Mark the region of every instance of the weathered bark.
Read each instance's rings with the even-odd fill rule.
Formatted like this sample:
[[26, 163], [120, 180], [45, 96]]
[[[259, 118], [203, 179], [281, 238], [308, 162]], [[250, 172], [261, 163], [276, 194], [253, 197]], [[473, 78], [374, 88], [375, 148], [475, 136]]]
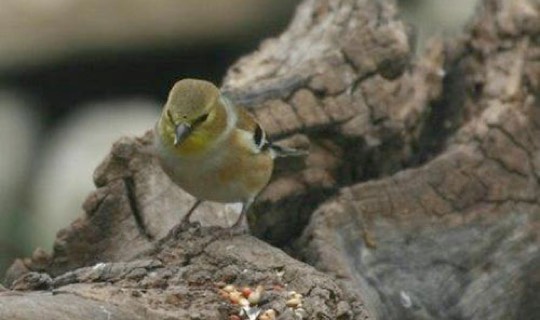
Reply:
[[289, 257], [284, 253], [250, 236], [229, 236], [227, 231], [216, 227], [194, 227], [156, 243], [155, 249], [141, 253], [137, 258], [124, 262], [99, 263], [89, 267], [76, 268], [52, 279], [47, 275], [34, 272], [27, 274], [12, 284], [14, 290], [43, 290], [24, 294], [18, 291], [3, 293], [0, 302], [0, 319], [96, 319], [100, 317], [115, 319], [227, 319], [229, 315], [237, 313], [240, 308], [221, 297], [218, 291], [218, 282], [249, 286], [262, 285], [267, 288], [258, 307], [262, 309], [274, 309], [286, 319], [294, 319], [294, 311], [286, 306], [288, 289], [304, 294], [303, 307], [310, 315], [322, 318], [361, 319], [369, 318], [359, 301], [344, 293], [331, 277], [316, 271], [311, 267]]
[[[387, 177], [342, 188], [337, 196], [324, 204], [316, 211], [297, 246], [301, 256], [319, 269], [335, 275], [361, 292], [374, 316], [381, 319], [536, 319], [540, 317], [538, 294], [540, 290], [540, 127], [540, 66], [539, 62], [540, 2], [487, 0], [462, 41], [448, 45], [444, 57], [446, 74], [440, 98], [430, 105], [419, 106], [429, 120], [417, 135], [418, 152], [434, 153], [426, 158], [420, 153], [418, 166]], [[403, 101], [393, 101], [387, 98], [386, 108], [403, 112]], [[418, 69], [413, 69], [411, 74], [418, 74]], [[406, 75], [397, 81], [407, 81]]]
[[[232, 236], [227, 228], [198, 226], [173, 234], [168, 231], [179, 222], [181, 210], [187, 210], [192, 199], [168, 180], [153, 157], [144, 152], [152, 139], [150, 132], [141, 139], [122, 139], [115, 144], [110, 154], [95, 172], [94, 180], [98, 189], [90, 195], [84, 205], [86, 215], [59, 232], [52, 257], [38, 249], [30, 259], [16, 261], [8, 271], [6, 281], [14, 291], [0, 293], [0, 319], [34, 319], [38, 313], [40, 319], [90, 319], [109, 316], [114, 319], [225, 319], [241, 310], [220, 296], [218, 283], [228, 283], [240, 286], [264, 286], [267, 290], [258, 306], [261, 310], [274, 309], [286, 319], [294, 319], [294, 310], [286, 307], [287, 291], [295, 291], [303, 295], [303, 307], [308, 314], [323, 318], [370, 319], [359, 295], [343, 292], [332, 277], [325, 275], [251, 236]], [[202, 224], [226, 226], [234, 221], [234, 217], [228, 220], [217, 203], [199, 211], [197, 215]], [[17, 291], [37, 291], [30, 294], [23, 294]]]
[[[305, 0], [287, 31], [279, 38], [266, 41], [257, 52], [240, 60], [228, 73], [223, 88], [234, 99], [251, 110], [274, 139], [285, 139], [284, 143], [309, 145], [310, 154], [305, 161], [283, 159], [277, 166], [274, 179], [261, 196], [249, 218], [254, 233], [330, 275], [323, 274], [250, 236], [231, 236], [209, 225], [227, 225], [233, 220], [220, 204], [207, 205], [196, 214], [204, 226], [166, 236], [193, 200], [169, 181], [152, 158], [143, 152], [150, 138], [119, 140], [94, 176], [97, 189], [84, 204], [86, 215], [59, 233], [52, 256], [37, 250], [32, 258], [16, 261], [6, 276], [10, 289], [42, 291], [27, 293], [8, 291], [0, 294], [0, 317], [31, 318], [36, 310], [50, 319], [77, 313], [82, 318], [95, 318], [96, 306], [116, 319], [163, 318], [221, 319], [238, 309], [221, 301], [213, 284], [227, 280], [241, 285], [281, 285], [304, 294], [309, 319], [527, 319], [540, 318], [536, 294], [540, 291], [540, 107], [538, 101], [540, 94], [540, 3], [536, 0], [487, 0], [464, 36], [450, 43], [434, 41], [423, 57], [411, 63], [408, 30], [397, 18], [392, 3], [364, 0]], [[294, 317], [286, 307], [284, 292], [270, 288], [262, 308], [275, 308], [284, 320]], [[70, 306], [58, 306], [68, 300]]]
[[[371, 177], [397, 171], [405, 157], [404, 139], [410, 139], [403, 132], [406, 119], [413, 126], [423, 126], [415, 109], [429, 102], [441, 81], [441, 77], [433, 75], [434, 82], [422, 81], [397, 83], [394, 79], [404, 72], [411, 52], [406, 26], [398, 19], [394, 6], [387, 2], [373, 1], [305, 1], [288, 29], [281, 37], [264, 42], [259, 51], [242, 59], [230, 69], [224, 83], [224, 89], [240, 103], [252, 110], [273, 139], [291, 136], [309, 139], [310, 151], [304, 170], [293, 169], [286, 173], [278, 169], [278, 175], [262, 195], [254, 211], [261, 212], [252, 226], [255, 233], [276, 244], [285, 244], [301, 232], [314, 209], [341, 187]], [[407, 103], [392, 110], [388, 109], [386, 100], [396, 99]], [[420, 76], [428, 77], [439, 71], [437, 67], [427, 66]], [[383, 165], [371, 168], [370, 163], [379, 162], [381, 158], [391, 158]], [[413, 95], [406, 90], [419, 88]]]

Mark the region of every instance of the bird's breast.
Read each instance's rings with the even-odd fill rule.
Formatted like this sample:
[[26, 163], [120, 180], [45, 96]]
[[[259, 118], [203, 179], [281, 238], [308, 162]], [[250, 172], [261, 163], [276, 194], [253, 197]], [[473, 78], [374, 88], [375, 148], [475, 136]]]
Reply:
[[161, 165], [173, 182], [192, 195], [203, 200], [222, 202], [239, 202], [254, 198], [264, 187], [268, 182], [272, 173], [273, 161], [268, 153], [251, 154], [241, 149], [237, 149], [227, 143], [221, 146], [217, 146], [207, 153], [200, 155], [180, 155], [175, 151], [163, 146], [158, 147]]

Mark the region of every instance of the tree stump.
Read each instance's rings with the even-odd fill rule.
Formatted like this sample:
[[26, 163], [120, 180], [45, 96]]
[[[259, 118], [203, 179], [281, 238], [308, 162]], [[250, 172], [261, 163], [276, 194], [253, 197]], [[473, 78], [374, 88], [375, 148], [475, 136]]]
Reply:
[[[272, 181], [253, 208], [248, 220], [254, 235], [281, 248], [301, 262], [250, 235], [232, 236], [220, 228], [235, 220], [222, 204], [209, 204], [195, 214], [201, 223], [174, 235], [168, 232], [194, 200], [169, 181], [152, 157], [142, 152], [152, 137], [122, 138], [94, 174], [96, 189], [84, 204], [85, 215], [58, 234], [52, 256], [38, 249], [31, 258], [17, 260], [5, 276], [8, 289], [0, 293], [0, 318], [85, 319], [89, 318], [134, 319], [226, 319], [242, 309], [220, 296], [222, 284], [266, 287], [264, 298], [253, 308], [276, 310], [281, 319], [540, 319], [540, 227], [540, 3], [536, 0], [485, 0], [473, 21], [460, 37], [446, 42], [435, 39], [421, 57], [412, 59], [411, 30], [399, 20], [394, 3], [374, 0], [306, 0], [300, 5], [288, 29], [280, 37], [263, 42], [258, 51], [237, 61], [226, 77], [222, 88], [233, 100], [249, 109], [267, 130], [271, 138], [285, 144], [309, 146], [310, 154], [305, 161], [280, 160]], [[286, 305], [288, 290], [303, 294], [302, 312]]]

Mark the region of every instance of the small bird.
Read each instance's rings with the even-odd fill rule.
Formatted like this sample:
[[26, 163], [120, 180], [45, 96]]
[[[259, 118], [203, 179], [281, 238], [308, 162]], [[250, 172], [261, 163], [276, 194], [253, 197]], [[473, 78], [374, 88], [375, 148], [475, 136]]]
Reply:
[[210, 201], [226, 203], [243, 202], [242, 212], [232, 228], [241, 226], [244, 216], [260, 192], [268, 183], [271, 177], [275, 158], [283, 156], [297, 156], [306, 155], [305, 151], [278, 146], [269, 142], [263, 129], [247, 111], [234, 105], [215, 85], [208, 81], [193, 79], [184, 79], [175, 83], [170, 92], [160, 118], [155, 127], [154, 144], [160, 164], [172, 181], [197, 199], [182, 220], [182, 224], [189, 223], [190, 216], [203, 201]]

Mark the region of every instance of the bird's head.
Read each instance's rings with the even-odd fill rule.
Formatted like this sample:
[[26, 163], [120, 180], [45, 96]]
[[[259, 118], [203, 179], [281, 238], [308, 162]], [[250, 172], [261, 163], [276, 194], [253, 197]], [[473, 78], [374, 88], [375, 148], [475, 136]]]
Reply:
[[177, 82], [170, 91], [162, 116], [162, 121], [165, 121], [168, 126], [174, 128], [174, 145], [179, 146], [194, 134], [198, 132], [202, 134], [206, 133], [213, 128], [207, 124], [216, 116], [216, 107], [219, 102], [220, 93], [218, 88], [213, 84], [207, 81], [192, 79], [184, 79]]

